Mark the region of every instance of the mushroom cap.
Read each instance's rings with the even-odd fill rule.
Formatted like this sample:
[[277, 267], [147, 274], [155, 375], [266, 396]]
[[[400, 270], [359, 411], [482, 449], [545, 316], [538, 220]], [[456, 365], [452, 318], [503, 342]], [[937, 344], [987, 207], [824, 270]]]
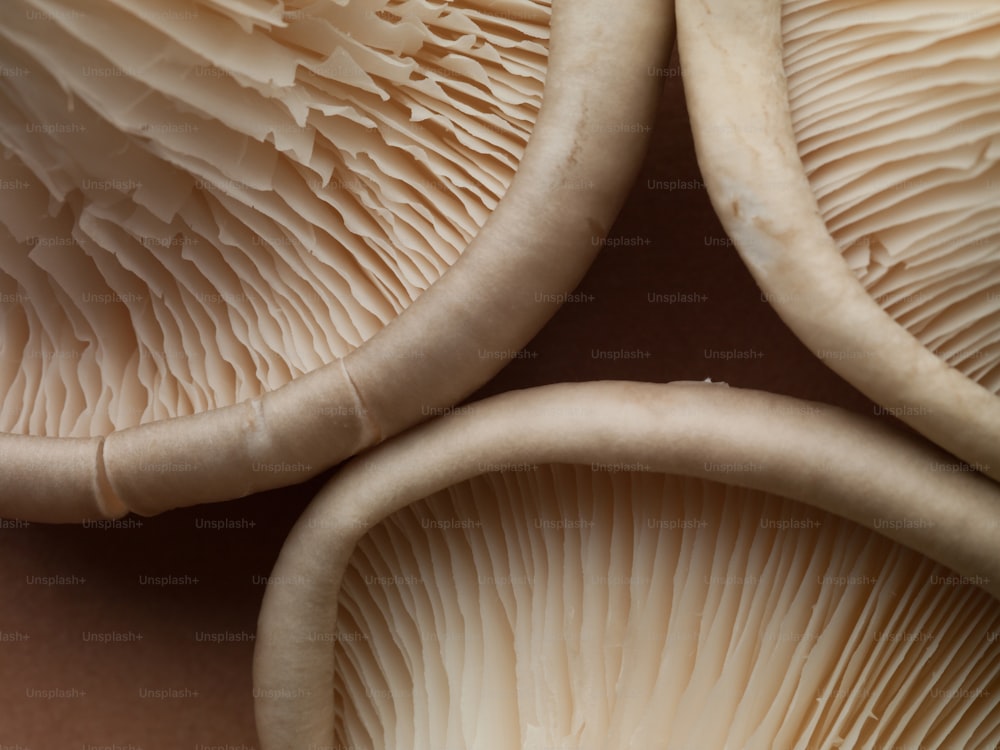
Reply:
[[215, 0], [164, 9], [126, 9], [105, 0], [81, 10], [43, 11], [21, 0], [0, 9], [5, 111], [3, 178], [12, 187], [0, 210], [0, 326], [4, 341], [0, 414], [1, 514], [35, 520], [69, 521], [223, 500], [302, 480], [452, 404], [486, 381], [538, 330], [584, 273], [617, 212], [641, 159], [660, 87], [647, 71], [668, 53], [673, 7], [660, 0], [642, 0], [609, 20], [607, 0], [425, 3], [391, 2], [241, 4]]
[[[583, 747], [669, 741], [680, 747], [812, 747], [835, 741], [910, 741], [919, 736], [943, 738], [937, 746], [980, 747], [999, 730], [995, 688], [1000, 678], [1000, 654], [986, 636], [1000, 619], [1000, 590], [1000, 561], [994, 540], [1000, 516], [1000, 486], [975, 473], [952, 471], [958, 464], [920, 438], [832, 407], [719, 385], [604, 383], [549, 386], [494, 397], [407, 433], [348, 463], [309, 506], [287, 539], [267, 587], [258, 624], [254, 672], [258, 731], [264, 748], [366, 744]], [[932, 715], [926, 710], [936, 689], [961, 700]], [[706, 719], [722, 705], [732, 708], [732, 722]]]
[[1000, 479], [1000, 153], [995, 144], [1000, 127], [999, 80], [995, 74], [1000, 24], [998, 8], [979, 2], [961, 2], [939, 9], [920, 3], [753, 0], [737, 9], [711, 1], [678, 3], [678, 41], [698, 159], [715, 209], [767, 299], [795, 333], [819, 358], [883, 407], [982, 472]]

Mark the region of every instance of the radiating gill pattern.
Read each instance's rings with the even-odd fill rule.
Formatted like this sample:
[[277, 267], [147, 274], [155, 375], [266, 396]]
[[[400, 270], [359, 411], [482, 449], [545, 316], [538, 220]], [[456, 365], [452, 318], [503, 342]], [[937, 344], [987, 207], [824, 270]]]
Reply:
[[509, 750], [553, 748], [748, 748], [915, 747], [992, 748], [1000, 738], [1000, 646], [1000, 605], [969, 581], [861, 526], [800, 504], [731, 486], [656, 474], [595, 471], [593, 466], [559, 465], [480, 476], [401, 510], [369, 532], [353, 552], [339, 593], [337, 618], [328, 636], [334, 647], [335, 747]]
[[453, 264], [505, 192], [519, 163], [540, 107], [547, 62], [550, 0], [352, 0], [348, 3], [262, 0], [6, 0], [0, 11], [0, 432], [82, 437], [241, 402], [349, 353], [382, 328]]
[[934, 3], [927, 0], [796, 0], [783, 3], [784, 62], [798, 148], [824, 219], [852, 270], [883, 309], [936, 355], [994, 393], [1000, 393], [1000, 5], [983, 0]]

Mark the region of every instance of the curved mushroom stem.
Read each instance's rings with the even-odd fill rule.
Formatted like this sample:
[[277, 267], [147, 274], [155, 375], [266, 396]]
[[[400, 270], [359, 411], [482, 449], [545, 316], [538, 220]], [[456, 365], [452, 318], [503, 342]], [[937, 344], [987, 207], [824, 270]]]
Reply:
[[[578, 283], [599, 248], [592, 238], [606, 234], [640, 165], [652, 127], [661, 81], [647, 71], [660, 66], [671, 50], [672, 0], [633, 0], [621, 8], [605, 0], [557, 0], [553, 3], [550, 59], [540, 116], [510, 189], [462, 257], [403, 314], [354, 352], [255, 400], [207, 412], [143, 425], [61, 449], [61, 438], [34, 438], [30, 450], [20, 436], [0, 435], [0, 516], [36, 521], [71, 522], [131, 511], [149, 515], [180, 507], [227, 500], [301, 481], [457, 402], [502, 368], [510, 354], [521, 349], [559, 307], [559, 300]], [[36, 453], [46, 457], [72, 453], [75, 458], [39, 482], [31, 481], [35, 468], [51, 459], [25, 458]]]

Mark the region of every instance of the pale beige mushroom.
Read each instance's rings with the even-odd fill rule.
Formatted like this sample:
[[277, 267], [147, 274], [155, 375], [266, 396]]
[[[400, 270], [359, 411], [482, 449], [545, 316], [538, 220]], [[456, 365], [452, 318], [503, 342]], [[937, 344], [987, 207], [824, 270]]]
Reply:
[[991, 747], [1000, 737], [1000, 600], [1000, 557], [995, 542], [1000, 521], [1000, 487], [979, 474], [950, 471], [958, 464], [926, 441], [833, 407], [719, 385], [607, 383], [552, 386], [501, 395], [396, 438], [348, 464], [307, 509], [287, 540], [268, 584], [258, 624], [254, 681], [259, 736], [265, 750], [309, 747], [662, 748]]
[[1000, 479], [1000, 75], [1000, 6], [980, 0], [963, 0], [938, 6], [920, 2], [842, 2], [838, 0], [755, 0], [735, 6], [722, 0], [678, 2], [678, 42], [698, 157], [713, 204], [766, 298], [817, 356], [883, 407], [981, 471]]
[[673, 7], [665, 0], [641, 0], [622, 7], [604, 0], [518, 0], [295, 2], [76, 3], [11, 0], [0, 9], [3, 199], [0, 203], [0, 336], [0, 516], [65, 522], [223, 500], [301, 480], [455, 403], [490, 377], [537, 331], [581, 277], [617, 213], [643, 153], [660, 86], [648, 72], [669, 53]]

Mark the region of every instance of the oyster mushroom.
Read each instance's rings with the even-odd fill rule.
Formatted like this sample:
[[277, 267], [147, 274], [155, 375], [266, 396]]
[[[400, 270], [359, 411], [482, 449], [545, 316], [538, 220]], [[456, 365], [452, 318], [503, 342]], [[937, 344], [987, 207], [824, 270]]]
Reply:
[[672, 14], [664, 0], [645, 0], [620, 8], [602, 0], [426, 3], [390, 2], [236, 4], [219, 0], [129, 9], [107, 0], [86, 6], [18, 0], [0, 8], [1, 81], [4, 200], [0, 204], [0, 323], [4, 344], [0, 373], [0, 516], [66, 522], [224, 500], [299, 481], [455, 402], [494, 374], [533, 335], [582, 276], [625, 195], [640, 159], [657, 99], [658, 82], [646, 72], [668, 53]]
[[760, 0], [735, 7], [711, 0], [677, 3], [678, 41], [698, 158], [716, 211], [767, 299], [796, 334], [818, 357], [887, 410], [984, 473], [1000, 479], [1000, 150], [1000, 101], [996, 71], [1000, 10], [986, 2], [959, 2], [935, 9], [919, 3]]
[[307, 509], [285, 544], [265, 595], [257, 630], [254, 683], [259, 736], [268, 750], [309, 746], [391, 746], [403, 741], [416, 747], [791, 747], [880, 746], [989, 747], [1000, 735], [1000, 651], [994, 642], [1000, 614], [1000, 560], [995, 545], [1000, 488], [982, 476], [940, 470], [955, 463], [930, 444], [875, 422], [810, 402], [705, 384], [588, 383], [505, 394], [396, 438], [346, 466]]

